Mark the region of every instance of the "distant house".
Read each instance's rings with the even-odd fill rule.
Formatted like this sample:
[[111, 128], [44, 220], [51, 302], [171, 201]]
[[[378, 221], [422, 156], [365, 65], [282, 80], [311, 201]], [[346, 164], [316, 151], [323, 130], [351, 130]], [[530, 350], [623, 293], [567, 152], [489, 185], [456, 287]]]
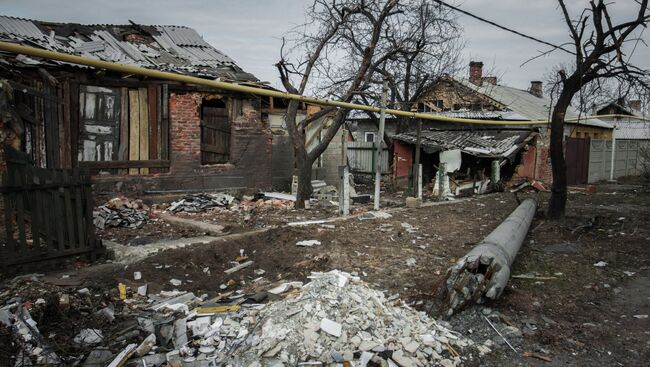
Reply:
[[627, 102], [623, 100], [617, 100], [595, 108], [595, 114], [599, 115], [601, 120], [605, 121], [614, 126], [614, 137], [618, 140], [645, 140], [650, 141], [650, 116], [644, 116], [641, 110], [641, 100], [634, 100]]
[[[0, 79], [6, 79], [13, 89], [14, 108], [20, 117], [20, 149], [31, 156], [37, 166], [52, 168], [85, 168], [94, 173], [95, 190], [113, 192], [196, 190], [247, 187], [268, 189], [271, 185], [272, 135], [268, 120], [262, 117], [261, 100], [258, 96], [141, 77], [20, 55], [0, 53]], [[181, 26], [143, 25], [133, 23], [126, 25], [91, 25], [46, 22], [0, 16], [0, 40], [118, 63], [212, 79], [264, 87], [253, 75], [242, 70], [232, 59], [209, 44], [193, 29]]]

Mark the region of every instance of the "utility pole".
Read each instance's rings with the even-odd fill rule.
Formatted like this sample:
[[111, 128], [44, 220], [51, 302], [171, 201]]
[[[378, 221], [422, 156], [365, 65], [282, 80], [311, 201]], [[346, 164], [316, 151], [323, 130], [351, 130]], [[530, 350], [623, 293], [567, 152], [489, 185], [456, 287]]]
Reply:
[[380, 110], [380, 115], [379, 130], [376, 141], [378, 142], [377, 152], [376, 159], [375, 187], [374, 198], [374, 210], [379, 210], [380, 206], [380, 189], [382, 169], [381, 164], [382, 161], [381, 156], [385, 125], [385, 113], [387, 101], [388, 87], [386, 77], [383, 80], [382, 96]]
[[413, 167], [413, 184], [414, 182], [413, 191], [413, 196], [417, 198], [419, 189], [418, 189], [420, 184], [419, 179], [420, 155], [421, 147], [422, 119], [418, 119], [417, 124], [417, 133], [415, 153], [415, 161]]

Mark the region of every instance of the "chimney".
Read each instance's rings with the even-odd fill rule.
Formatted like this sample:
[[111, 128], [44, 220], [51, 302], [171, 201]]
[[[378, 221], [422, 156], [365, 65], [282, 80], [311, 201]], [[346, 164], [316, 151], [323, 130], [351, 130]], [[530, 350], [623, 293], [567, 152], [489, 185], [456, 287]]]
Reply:
[[497, 77], [495, 76], [487, 76], [482, 78], [484, 83], [488, 84], [489, 85], [497, 85]]
[[469, 81], [476, 85], [481, 85], [482, 83], [482, 72], [483, 62], [471, 61], [470, 64], [470, 70]]
[[631, 100], [629, 103], [629, 107], [634, 110], [639, 111], [641, 110], [641, 100]]
[[543, 94], [542, 81], [531, 81], [530, 93], [535, 96], [541, 98], [543, 97]]

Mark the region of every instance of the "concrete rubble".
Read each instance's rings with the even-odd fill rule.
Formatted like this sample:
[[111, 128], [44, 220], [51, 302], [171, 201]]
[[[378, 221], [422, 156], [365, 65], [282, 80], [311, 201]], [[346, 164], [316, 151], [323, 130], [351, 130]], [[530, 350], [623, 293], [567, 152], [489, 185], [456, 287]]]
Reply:
[[227, 292], [211, 299], [204, 295], [200, 297], [188, 292], [168, 291], [144, 295], [129, 289], [122, 308], [97, 313], [101, 318], [110, 313], [109, 324], [123, 323], [118, 339], [107, 338], [100, 329], [82, 329], [75, 338], [75, 342], [84, 346], [82, 355], [64, 359], [50, 352], [45, 339], [39, 335], [38, 324], [30, 317], [25, 304], [14, 302], [0, 308], [0, 321], [21, 339], [21, 353], [34, 362], [83, 365], [136, 366], [229, 366], [236, 367], [289, 366], [386, 366], [419, 367], [436, 365], [455, 366], [472, 357], [476, 345], [450, 329], [448, 323], [435, 321], [424, 313], [411, 309], [396, 298], [387, 299], [382, 292], [371, 288], [351, 274], [336, 270], [324, 273], [312, 272], [308, 283], [292, 282], [271, 285], [269, 291], [246, 295], [243, 291]]
[[94, 223], [97, 228], [102, 229], [106, 227], [115, 227], [142, 228], [149, 218], [148, 214], [149, 208], [140, 200], [131, 200], [123, 196], [110, 199], [103, 205], [96, 208], [93, 212]]
[[202, 194], [189, 195], [182, 198], [171, 203], [168, 211], [175, 212], [183, 211], [188, 212], [201, 212], [216, 207], [230, 207], [235, 201], [235, 197], [231, 195], [223, 193], [200, 193]]

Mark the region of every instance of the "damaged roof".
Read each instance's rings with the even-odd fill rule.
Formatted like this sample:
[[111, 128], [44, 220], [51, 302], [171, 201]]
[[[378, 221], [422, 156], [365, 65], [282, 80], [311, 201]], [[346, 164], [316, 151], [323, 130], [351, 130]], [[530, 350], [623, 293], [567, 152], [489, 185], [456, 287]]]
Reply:
[[[245, 72], [229, 57], [206, 42], [194, 29], [182, 26], [154, 25], [148, 26], [133, 23], [129, 25], [86, 25], [71, 23], [54, 23], [4, 16], [0, 16], [0, 40], [55, 51], [112, 62], [215, 79], [256, 82], [257, 78], [251, 74]], [[34, 60], [23, 56], [14, 60], [14, 64], [32, 65], [43, 64], [70, 65], [63, 62]]]
[[[505, 120], [549, 120], [552, 103], [549, 98], [535, 96], [528, 91], [502, 85], [496, 85], [485, 83], [479, 86], [471, 82], [467, 79], [457, 78], [452, 79], [465, 87], [482, 94], [499, 103], [506, 106], [507, 110], [511, 115], [505, 114], [501, 117]], [[611, 129], [613, 126], [607, 122], [597, 119], [590, 119], [577, 122], [566, 122], [568, 123], [592, 126]], [[566, 114], [566, 118], [578, 118], [580, 114], [569, 107]]]
[[[471, 131], [463, 130], [438, 130], [431, 129], [422, 131], [421, 145], [424, 151], [429, 154], [443, 151], [459, 149], [464, 153], [479, 157], [502, 158], [511, 158], [525, 145], [527, 140], [535, 132], [528, 130], [475, 130]], [[400, 134], [394, 136], [393, 139], [415, 145], [417, 140], [416, 133], [409, 132]]]

